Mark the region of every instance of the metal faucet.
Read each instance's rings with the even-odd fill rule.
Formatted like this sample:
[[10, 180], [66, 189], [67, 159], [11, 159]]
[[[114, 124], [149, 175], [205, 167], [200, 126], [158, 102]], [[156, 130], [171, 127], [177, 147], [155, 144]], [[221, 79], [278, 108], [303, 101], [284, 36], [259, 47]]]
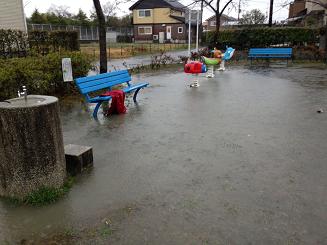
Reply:
[[24, 96], [25, 100], [27, 100], [27, 91], [26, 86], [22, 86], [23, 93], [22, 91], [21, 93], [18, 89], [18, 97], [20, 97]]

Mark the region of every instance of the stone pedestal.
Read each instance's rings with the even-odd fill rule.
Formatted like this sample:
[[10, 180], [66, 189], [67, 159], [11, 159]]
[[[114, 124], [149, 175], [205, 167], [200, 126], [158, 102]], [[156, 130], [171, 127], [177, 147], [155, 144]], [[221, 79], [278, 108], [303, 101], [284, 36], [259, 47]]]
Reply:
[[65, 146], [66, 167], [67, 172], [71, 175], [74, 176], [81, 173], [85, 168], [90, 167], [93, 165], [93, 152], [91, 147], [70, 144]]
[[57, 98], [48, 96], [30, 95], [26, 98], [17, 98], [0, 103], [0, 196], [14, 197], [22, 199], [32, 192], [37, 190], [42, 187], [53, 187], [57, 188], [62, 186], [66, 177], [64, 148], [61, 124], [59, 116], [59, 107]]

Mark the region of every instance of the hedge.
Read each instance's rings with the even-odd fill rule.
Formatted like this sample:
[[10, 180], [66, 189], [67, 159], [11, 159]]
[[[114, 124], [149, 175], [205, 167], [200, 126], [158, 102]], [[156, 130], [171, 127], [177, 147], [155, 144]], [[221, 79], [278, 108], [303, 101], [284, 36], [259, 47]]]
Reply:
[[11, 98], [17, 97], [17, 90], [23, 85], [27, 85], [28, 93], [33, 94], [55, 94], [63, 91], [64, 85], [62, 74], [61, 61], [63, 57], [69, 57], [72, 59], [73, 77], [79, 77], [86, 76], [92, 67], [92, 59], [88, 56], [79, 52], [60, 53], [62, 54], [57, 53], [53, 53], [43, 56], [20, 58], [4, 59], [0, 59], [0, 101]]
[[[287, 46], [302, 45], [305, 43], [314, 43], [319, 42], [319, 37], [321, 33], [321, 29], [299, 28], [286, 27], [280, 28], [270, 28], [267, 27], [263, 28], [253, 28], [229, 30], [223, 30], [219, 32], [219, 42], [223, 48], [227, 45], [234, 47], [238, 49], [245, 49], [255, 47], [268, 47], [272, 45], [282, 45]], [[204, 42], [208, 44], [212, 44], [214, 39], [214, 32], [207, 32], [203, 38]]]
[[27, 36], [24, 32], [20, 31], [10, 30], [6, 30], [0, 29], [0, 57], [17, 57], [26, 56], [28, 47], [28, 41]]
[[51, 51], [65, 50], [70, 51], [77, 51], [80, 49], [79, 40], [79, 36], [78, 32], [74, 31], [53, 31], [51, 32], [45, 31], [36, 30], [29, 32], [29, 42], [31, 49], [39, 53], [47, 53]]

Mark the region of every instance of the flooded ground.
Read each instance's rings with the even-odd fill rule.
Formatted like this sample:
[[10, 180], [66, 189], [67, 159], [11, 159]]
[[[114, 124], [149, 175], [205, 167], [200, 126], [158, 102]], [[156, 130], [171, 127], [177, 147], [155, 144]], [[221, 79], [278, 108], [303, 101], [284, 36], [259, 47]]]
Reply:
[[200, 76], [200, 88], [187, 87], [194, 77], [183, 74], [181, 69], [172, 69], [152, 74], [134, 75], [134, 81], [148, 81], [152, 86], [140, 92], [138, 105], [133, 104], [131, 98], [128, 99], [128, 114], [93, 120], [90, 113], [80, 100], [62, 102], [62, 120], [65, 144], [69, 143], [92, 146], [94, 151], [94, 168], [76, 179], [76, 183], [68, 195], [57, 203], [42, 208], [28, 207], [15, 207], [0, 201], [0, 243], [10, 244], [23, 240], [24, 245], [31, 241], [48, 245], [50, 240], [58, 242], [53, 244], [268, 244], [327, 244], [327, 150], [327, 113], [316, 113], [319, 108], [327, 109], [327, 70], [295, 67], [286, 68], [247, 69], [239, 67], [233, 67], [211, 79]]

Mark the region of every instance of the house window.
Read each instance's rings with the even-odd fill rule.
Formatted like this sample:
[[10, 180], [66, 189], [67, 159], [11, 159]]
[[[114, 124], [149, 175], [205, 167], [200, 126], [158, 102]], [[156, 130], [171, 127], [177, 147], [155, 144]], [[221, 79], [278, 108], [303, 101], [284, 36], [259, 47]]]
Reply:
[[212, 26], [216, 26], [216, 21], [211, 21], [210, 24]]
[[138, 27], [138, 34], [141, 35], [151, 35], [152, 33], [152, 26], [144, 26], [142, 27]]
[[151, 10], [149, 9], [141, 9], [143, 10], [138, 10], [138, 13], [139, 17], [143, 17], [141, 18], [146, 17], [151, 17]]
[[183, 33], [183, 27], [178, 27], [178, 33]]

